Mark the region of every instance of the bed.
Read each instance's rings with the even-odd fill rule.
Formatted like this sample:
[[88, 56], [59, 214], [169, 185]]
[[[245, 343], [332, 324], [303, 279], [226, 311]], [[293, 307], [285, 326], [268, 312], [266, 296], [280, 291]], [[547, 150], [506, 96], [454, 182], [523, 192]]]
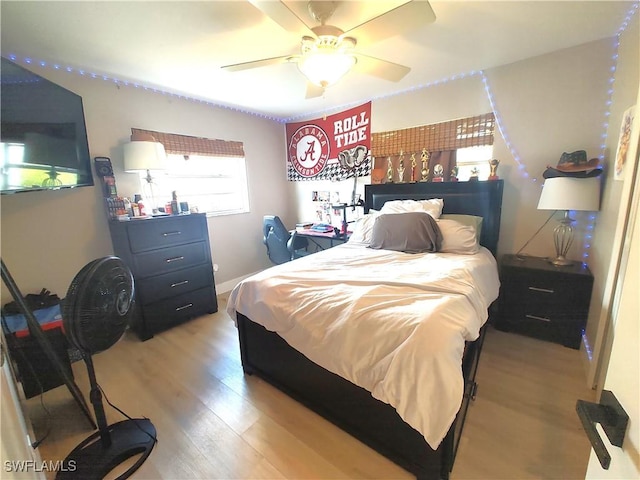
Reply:
[[236, 320], [244, 373], [258, 375], [421, 479], [449, 479], [470, 399], [476, 395], [475, 376], [491, 304], [497, 298], [499, 285], [495, 257], [499, 235], [503, 181], [494, 181], [365, 185], [365, 210], [369, 219], [393, 204], [440, 201], [441, 217], [437, 223], [445, 228], [442, 219], [456, 215], [480, 217], [477, 252], [471, 256], [448, 253], [402, 253], [384, 248], [374, 249], [354, 241], [262, 271], [238, 284], [230, 294], [227, 310]]

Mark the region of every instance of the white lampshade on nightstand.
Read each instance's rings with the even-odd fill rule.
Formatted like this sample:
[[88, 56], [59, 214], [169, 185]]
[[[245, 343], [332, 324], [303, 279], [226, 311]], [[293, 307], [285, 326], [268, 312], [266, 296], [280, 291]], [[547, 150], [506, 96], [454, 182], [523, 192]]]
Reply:
[[153, 178], [150, 171], [158, 171], [167, 169], [167, 156], [163, 144], [157, 141], [152, 137], [140, 140], [132, 136], [132, 141], [123, 145], [124, 167], [125, 171], [131, 173], [142, 171], [146, 171], [146, 175], [145, 179], [149, 190], [152, 210], [155, 210], [155, 203], [153, 191]]
[[555, 265], [569, 265], [574, 263], [566, 258], [567, 253], [573, 242], [574, 233], [571, 224], [574, 220], [569, 217], [569, 211], [598, 211], [600, 200], [600, 179], [596, 177], [587, 178], [565, 177], [546, 178], [537, 208], [541, 210], [559, 210], [565, 212], [563, 218], [554, 230], [554, 240], [556, 256], [551, 262]]

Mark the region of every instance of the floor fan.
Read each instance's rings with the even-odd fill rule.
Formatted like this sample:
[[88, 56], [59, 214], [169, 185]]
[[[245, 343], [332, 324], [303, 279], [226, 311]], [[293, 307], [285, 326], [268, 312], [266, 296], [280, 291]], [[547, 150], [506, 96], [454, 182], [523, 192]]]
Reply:
[[100, 387], [97, 382], [91, 355], [110, 348], [123, 336], [133, 312], [134, 294], [134, 281], [130, 270], [119, 257], [109, 256], [94, 260], [83, 267], [73, 280], [62, 305], [63, 326], [68, 339], [81, 353], [87, 367], [91, 390], [90, 396], [99, 430], [75, 447], [64, 461], [64, 468], [59, 471], [56, 479], [102, 479], [113, 469], [132, 457], [139, 455], [135, 462], [117, 479], [125, 479], [138, 469], [150, 454], [156, 442], [156, 429], [147, 418], [129, 419], [107, 426]]

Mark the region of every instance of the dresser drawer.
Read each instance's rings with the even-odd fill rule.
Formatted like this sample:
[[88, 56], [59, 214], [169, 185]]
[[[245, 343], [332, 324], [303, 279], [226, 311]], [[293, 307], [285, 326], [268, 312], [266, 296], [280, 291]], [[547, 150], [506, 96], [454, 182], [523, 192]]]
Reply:
[[147, 331], [156, 332], [177, 324], [194, 317], [217, 311], [217, 301], [215, 295], [215, 290], [211, 287], [201, 289], [189, 292], [156, 302], [145, 306], [143, 312], [144, 320]]
[[197, 216], [185, 215], [183, 216], [176, 216], [169, 219], [162, 218], [158, 219], [134, 221], [128, 225], [128, 234], [130, 245], [130, 252], [135, 253], [200, 241], [207, 239], [206, 222]]
[[211, 265], [205, 264], [196, 267], [183, 269], [152, 277], [143, 279], [136, 284], [137, 297], [138, 301], [147, 304], [163, 299], [212, 285], [213, 275]]
[[164, 274], [173, 271], [209, 262], [208, 248], [207, 243], [203, 242], [177, 246], [138, 254], [133, 257], [134, 265], [134, 276], [137, 278], [142, 278], [154, 275]]

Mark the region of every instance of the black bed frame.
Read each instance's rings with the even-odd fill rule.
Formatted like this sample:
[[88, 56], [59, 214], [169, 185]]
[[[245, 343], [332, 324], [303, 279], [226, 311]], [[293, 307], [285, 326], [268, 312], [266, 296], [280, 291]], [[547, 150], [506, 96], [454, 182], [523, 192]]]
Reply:
[[[238, 313], [237, 320], [243, 369], [248, 374], [256, 374], [413, 474], [419, 479], [448, 479], [451, 471], [470, 399], [474, 398], [476, 390], [475, 376], [484, 337], [484, 327], [477, 341], [467, 343], [463, 360], [463, 372], [465, 383], [463, 403], [447, 435], [436, 451], [432, 449], [421, 434], [403, 421], [393, 407], [376, 399], [367, 391], [313, 363], [286, 343], [281, 337]], [[400, 199], [415, 199], [444, 198], [444, 213], [472, 214], [484, 217], [480, 242], [495, 255], [499, 236], [503, 181], [488, 181], [365, 185], [365, 210], [374, 209], [379, 210], [386, 201]]]

